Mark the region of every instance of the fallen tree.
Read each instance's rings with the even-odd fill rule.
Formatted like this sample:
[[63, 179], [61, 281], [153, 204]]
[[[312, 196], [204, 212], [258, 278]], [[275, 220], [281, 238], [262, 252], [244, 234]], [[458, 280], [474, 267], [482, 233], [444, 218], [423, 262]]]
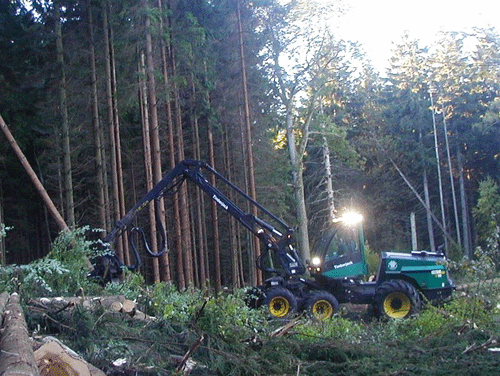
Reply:
[[0, 296], [0, 307], [3, 315], [2, 336], [0, 342], [0, 375], [7, 376], [15, 376], [28, 375], [39, 376], [38, 368], [35, 360], [32, 341], [29, 336], [23, 311], [20, 304], [19, 294], [15, 293], [10, 295], [4, 292]]

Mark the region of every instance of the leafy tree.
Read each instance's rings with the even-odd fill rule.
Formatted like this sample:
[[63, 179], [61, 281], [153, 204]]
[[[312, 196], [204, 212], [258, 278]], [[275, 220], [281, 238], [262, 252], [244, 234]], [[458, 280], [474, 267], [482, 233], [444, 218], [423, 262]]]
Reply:
[[476, 205], [473, 211], [476, 227], [476, 232], [477, 236], [476, 241], [481, 248], [486, 251], [499, 250], [500, 218], [500, 191], [497, 183], [490, 177], [487, 178], [479, 183], [479, 197]]

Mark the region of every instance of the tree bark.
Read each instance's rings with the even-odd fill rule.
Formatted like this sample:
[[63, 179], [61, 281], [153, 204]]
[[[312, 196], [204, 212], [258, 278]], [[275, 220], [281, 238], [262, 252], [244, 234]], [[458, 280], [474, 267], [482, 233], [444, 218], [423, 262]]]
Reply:
[[[298, 154], [295, 137], [291, 100], [290, 100], [287, 107], [286, 116], [287, 141], [290, 159], [292, 165], [293, 185], [295, 195], [298, 225], [298, 241], [300, 254], [303, 260], [306, 260], [310, 258], [310, 250], [308, 234], [308, 223], [305, 199], [303, 179], [303, 156]], [[305, 134], [303, 137], [307, 137]]]
[[68, 226], [53, 203], [50, 197], [27, 160], [6, 124], [0, 114], [0, 127], [21, 163], [35, 186], [36, 189], [41, 196], [43, 201], [52, 217], [55, 221], [58, 226], [60, 231], [64, 231], [68, 230]]
[[445, 110], [444, 109], [442, 113], [443, 121], [443, 126], [445, 141], [445, 145], [447, 156], [450, 184], [452, 195], [452, 199], [453, 203], [455, 224], [457, 241], [458, 244], [461, 248], [461, 238], [459, 217], [455, 186], [453, 174], [451, 155], [449, 141], [448, 137], [448, 133]]
[[[147, 87], [146, 80], [142, 78], [147, 77], [144, 53], [140, 53], [140, 77], [141, 77], [139, 86], [142, 124], [142, 132], [144, 156], [144, 164], [146, 185], [146, 189], [148, 192], [154, 187], [152, 161], [150, 128], [149, 117], [149, 102], [147, 92]], [[150, 243], [153, 253], [158, 251], [156, 232], [155, 209], [153, 201], [148, 204], [148, 210], [150, 225]], [[151, 266], [153, 273], [153, 281], [158, 282], [160, 277], [159, 266], [159, 261], [155, 258], [151, 258]]]
[[[246, 150], [248, 185], [248, 189], [249, 195], [253, 200], [257, 201], [256, 192], [255, 177], [254, 162], [252, 140], [252, 133], [250, 115], [250, 109], [247, 82], [247, 76], [244, 45], [243, 40], [243, 34], [240, 4], [240, 0], [236, 0], [237, 10], [238, 32], [239, 49], [241, 69], [242, 79], [242, 86], [244, 110], [244, 126], [246, 142], [245, 146]], [[259, 240], [255, 237], [254, 242], [254, 256], [256, 260], [259, 257], [261, 253]], [[254, 267], [256, 283], [258, 285], [262, 284], [262, 272]], [[252, 214], [257, 217], [258, 211], [256, 206], [252, 205], [251, 210]]]
[[430, 202], [427, 171], [426, 167], [424, 165], [423, 178], [423, 182], [424, 194], [426, 213], [428, 233], [431, 251], [434, 252], [436, 251], [434, 235], [433, 223]]
[[[117, 179], [118, 184], [117, 188], [118, 194], [118, 211], [120, 219], [126, 215], [125, 195], [124, 191], [123, 172], [122, 164], [121, 145], [120, 126], [118, 106], [117, 81], [116, 76], [116, 64], [114, 46], [114, 36], [113, 28], [110, 23], [108, 23], [109, 29], [109, 38], [110, 46], [109, 44], [111, 74], [113, 119], [116, 151]], [[123, 240], [123, 259], [126, 264], [130, 264], [130, 259], [128, 237], [128, 233], [124, 232], [122, 236]]]
[[95, 57], [95, 44], [94, 39], [92, 9], [91, 0], [87, 0], [88, 29], [90, 45], [89, 47], [90, 51], [89, 56], [91, 71], [91, 95], [93, 135], [94, 137], [95, 159], [95, 164], [97, 184], [96, 187], [98, 199], [98, 210], [99, 224], [100, 228], [104, 229], [108, 228], [106, 219], [105, 204], [105, 196], [104, 192], [105, 188], [104, 181], [104, 171], [103, 169], [104, 161], [102, 153], [103, 148], [102, 143], [103, 138], [101, 125], [99, 119], [99, 112], [96, 68]]
[[[179, 201], [181, 230], [182, 237], [181, 246], [183, 269], [186, 287], [193, 281], [192, 252], [191, 235], [189, 212], [189, 204], [187, 198], [188, 194], [187, 185], [183, 184], [179, 189], [178, 199]], [[172, 85], [174, 104], [174, 122], [177, 150], [177, 161], [179, 162], [185, 159], [184, 148], [184, 141], [182, 121], [182, 114], [180, 93], [177, 85], [174, 81]], [[175, 77], [177, 73], [175, 50], [170, 44], [170, 55], [172, 74]], [[170, 28], [176, 28], [173, 21], [174, 17], [170, 16]], [[175, 11], [171, 7], [171, 12]]]
[[[146, 32], [146, 55], [147, 77], [147, 87], [149, 103], [150, 124], [151, 146], [153, 174], [153, 179], [155, 185], [162, 180], [161, 153], [159, 127], [156, 89], [155, 70], [153, 56], [153, 51], [151, 29], [151, 22], [150, 17], [147, 13], [145, 22]], [[163, 198], [160, 198], [156, 206], [158, 207], [155, 209], [160, 211], [159, 216], [163, 229], [166, 229], [165, 216], [165, 210]], [[165, 273], [162, 273], [164, 278], [160, 278], [159, 263], [157, 259], [156, 259], [155, 272], [155, 281], [158, 282], [162, 279], [165, 280]], [[148, 9], [147, 0], [144, 3], [145, 8]], [[154, 248], [152, 252], [158, 252], [158, 248], [156, 245], [156, 251]], [[151, 224], [153, 225], [154, 221]]]
[[[115, 130], [115, 122], [113, 96], [112, 71], [109, 24], [108, 19], [108, 0], [102, 2], [103, 12], [103, 26], [105, 53], [106, 83], [107, 110], [108, 126], [110, 142], [110, 148], [111, 154], [110, 158], [111, 166], [111, 177], [113, 188], [113, 194], [112, 198], [113, 204], [113, 212], [114, 222], [117, 223], [121, 218], [121, 217], [118, 181], [117, 148]], [[116, 252], [120, 260], [124, 261], [124, 237], [119, 237], [116, 242]]]
[[[164, 90], [166, 98], [165, 101], [165, 111], [167, 124], [167, 142], [169, 146], [169, 150], [168, 154], [169, 158], [169, 166], [171, 171], [175, 166], [175, 161], [174, 142], [173, 129], [172, 112], [170, 96], [170, 89], [166, 41], [163, 36], [165, 32], [165, 21], [167, 21], [164, 16], [163, 0], [158, 0], [158, 8], [160, 11], [160, 15], [159, 19], [160, 23], [160, 33], [162, 36], [160, 39], [160, 44]], [[160, 276], [165, 281], [172, 281], [171, 270], [171, 264], [170, 254], [165, 254], [164, 257], [160, 258], [160, 269], [161, 271]], [[177, 203], [174, 206], [174, 220], [179, 217], [179, 209]], [[168, 219], [165, 213], [165, 222], [166, 224]]]
[[[444, 229], [447, 229], [447, 225], [444, 204], [444, 199], [442, 182], [440, 157], [438, 137], [435, 116], [435, 110], [432, 92], [431, 90], [430, 94], [433, 125], [435, 148], [436, 163], [438, 176], [438, 184], [440, 201], [441, 215], [442, 225]], [[444, 236], [444, 245], [446, 252], [448, 249], [448, 242], [446, 236]]]
[[[8, 299], [5, 305], [5, 309], [3, 312], [3, 331], [0, 343], [1, 352], [0, 353], [0, 374], [6, 376], [14, 376], [29, 375], [36, 376], [40, 374], [38, 370], [33, 351], [33, 345], [28, 333], [27, 327], [22, 309], [20, 303], [18, 293], [13, 293]], [[8, 295], [4, 292], [0, 297], [0, 306], [2, 306], [6, 300]]]
[[329, 147], [327, 142], [326, 137], [323, 137], [323, 144], [322, 148], [323, 160], [325, 170], [326, 190], [328, 201], [328, 206], [329, 220], [331, 224], [335, 218], [335, 209], [334, 196], [333, 185], [332, 172]]
[[56, 39], [57, 61], [59, 67], [60, 77], [59, 87], [60, 91], [60, 103], [59, 101], [61, 120], [62, 148], [63, 156], [63, 168], [64, 190], [64, 199], [66, 210], [67, 220], [71, 228], [76, 227], [75, 219], [72, 176], [70, 137], [67, 103], [66, 81], [64, 55], [62, 36], [62, 32], [60, 16], [60, 8], [59, 1], [54, 2], [55, 12], [55, 27]]
[[461, 152], [457, 146], [457, 167], [459, 171], [459, 179], [461, 199], [462, 230], [463, 236], [463, 243], [465, 255], [469, 258], [472, 258], [473, 254], [472, 249], [472, 243], [470, 233], [469, 220], [465, 183], [465, 180]]
[[[213, 271], [214, 275], [214, 287], [216, 292], [219, 292], [221, 289], [221, 276], [220, 253], [220, 238], [219, 231], [218, 212], [217, 203], [212, 199], [210, 203], [211, 213], [211, 218], [213, 237], [213, 247], [214, 269]], [[209, 160], [210, 165], [215, 169], [215, 156], [213, 135], [212, 130], [209, 123], [208, 132], [208, 138]], [[209, 178], [212, 185], [215, 186], [215, 177], [212, 173]]]

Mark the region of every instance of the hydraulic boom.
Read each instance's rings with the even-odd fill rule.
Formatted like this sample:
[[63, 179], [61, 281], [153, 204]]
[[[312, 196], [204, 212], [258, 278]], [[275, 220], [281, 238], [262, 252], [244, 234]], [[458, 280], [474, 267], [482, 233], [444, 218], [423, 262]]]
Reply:
[[[265, 247], [256, 264], [262, 271], [286, 276], [299, 275], [305, 273], [306, 269], [293, 246], [293, 229], [253, 199], [210, 166], [204, 162], [196, 160], [184, 160], [168, 173], [156, 186], [137, 202], [121, 220], [117, 222], [114, 229], [105, 237], [104, 242], [112, 247], [125, 231], [138, 232], [147, 252], [153, 257], [161, 257], [167, 250], [165, 229], [161, 226], [160, 213], [156, 209], [156, 218], [162, 241], [161, 250], [155, 254], [151, 251], [145, 235], [142, 229], [131, 226], [141, 210], [153, 201], [157, 202], [161, 198], [175, 193], [176, 189], [186, 180], [195, 184], [224, 210], [231, 215], [261, 240]], [[94, 262], [95, 266], [92, 276], [101, 279], [104, 283], [115, 280], [121, 275], [123, 264], [114, 251], [107, 255], [98, 257]], [[256, 207], [264, 214], [273, 220], [280, 228], [280, 230], [262, 219], [240, 208], [218, 189], [209, 182], [204, 173], [213, 175], [221, 182], [237, 193], [252, 205]], [[133, 270], [139, 268], [141, 264], [141, 258], [134, 242], [131, 240], [131, 246], [135, 259], [135, 263], [126, 267]], [[278, 267], [268, 266], [271, 259], [278, 262]]]

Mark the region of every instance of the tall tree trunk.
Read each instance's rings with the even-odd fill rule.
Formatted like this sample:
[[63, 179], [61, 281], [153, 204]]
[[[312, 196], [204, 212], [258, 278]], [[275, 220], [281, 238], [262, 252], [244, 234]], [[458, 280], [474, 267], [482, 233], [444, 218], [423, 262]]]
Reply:
[[[111, 46], [108, 17], [109, 13], [108, 6], [108, 0], [102, 2], [103, 12], [103, 26], [105, 54], [106, 82], [106, 97], [108, 126], [110, 142], [110, 150], [111, 154], [110, 158], [111, 166], [111, 176], [113, 193], [112, 197], [113, 205], [113, 212], [114, 222], [117, 223], [120, 221], [121, 217], [118, 181], [117, 149], [116, 136], [113, 96], [112, 71], [111, 55], [110, 44]], [[124, 236], [117, 238], [116, 247], [116, 252], [120, 260], [124, 261]]]
[[[113, 215], [116, 224], [126, 214], [124, 193], [122, 164], [121, 155], [121, 142], [117, 95], [117, 86], [113, 38], [113, 29], [109, 21], [108, 17], [111, 13], [109, 1], [107, 0], [103, 2], [103, 24], [105, 52], [107, 112], [111, 154], [110, 158], [111, 162], [111, 172], [113, 188]], [[130, 256], [128, 250], [128, 233], [124, 232], [122, 236], [117, 240], [116, 249], [119, 258], [126, 264], [130, 264]]]
[[[207, 254], [206, 243], [207, 245], [204, 221], [204, 216], [203, 207], [204, 209], [205, 196], [200, 189], [196, 189], [196, 213], [194, 216], [196, 219], [195, 225], [197, 242], [198, 244], [198, 269], [199, 287], [203, 288], [205, 287], [208, 274], [207, 275], [205, 256]], [[194, 116], [194, 121], [193, 126], [195, 146], [194, 149], [194, 158], [201, 161], [201, 149], [200, 134], [198, 118]], [[193, 98], [196, 94], [194, 83], [192, 83]]]
[[449, 171], [450, 183], [452, 193], [452, 197], [454, 212], [455, 223], [457, 242], [461, 248], [461, 238], [459, 216], [458, 207], [455, 188], [453, 173], [451, 156], [449, 143], [446, 116], [444, 109], [442, 113], [443, 119], [443, 125], [445, 140], [445, 144], [447, 156], [448, 166]]
[[[192, 253], [191, 234], [189, 214], [188, 192], [187, 185], [183, 184], [179, 190], [179, 195], [180, 215], [182, 239], [182, 254], [184, 271], [186, 286], [190, 284], [193, 280]], [[177, 150], [177, 161], [181, 161], [185, 159], [184, 148], [184, 141], [182, 120], [181, 103], [180, 93], [177, 85], [174, 81], [172, 85], [174, 104], [174, 116], [175, 131]], [[170, 55], [172, 71], [174, 78], [177, 74], [175, 50], [171, 44], [170, 46]], [[174, 28], [173, 17], [170, 17], [170, 25], [173, 30]], [[171, 12], [175, 11], [171, 6]]]
[[[214, 275], [214, 287], [216, 292], [219, 292], [221, 289], [221, 277], [220, 254], [220, 237], [219, 233], [218, 212], [217, 203], [212, 199], [210, 203], [211, 209], [211, 218], [213, 238], [213, 247], [214, 269], [213, 271]], [[209, 123], [208, 132], [208, 138], [209, 160], [210, 165], [215, 169], [215, 156], [213, 134], [211, 127]], [[209, 179], [211, 184], [215, 186], [215, 176], [211, 175]]]
[[[147, 77], [146, 69], [145, 56], [143, 52], [140, 53], [140, 64], [139, 68], [140, 74], [140, 97], [142, 125], [143, 146], [144, 154], [144, 163], [146, 183], [146, 189], [148, 192], [154, 187], [152, 161], [149, 113], [149, 103], [147, 91], [147, 85], [145, 77]], [[158, 248], [157, 246], [156, 225], [154, 200], [148, 204], [148, 211], [150, 226], [150, 243], [152, 251], [157, 252]], [[151, 258], [151, 267], [153, 274], [153, 281], [158, 283], [159, 275], [159, 264], [157, 258]]]
[[55, 26], [56, 38], [57, 62], [59, 67], [60, 77], [59, 87], [60, 89], [60, 100], [59, 104], [60, 108], [61, 122], [62, 145], [63, 159], [64, 199], [66, 209], [67, 221], [68, 225], [72, 228], [76, 226], [75, 219], [72, 176], [71, 154], [69, 122], [67, 104], [66, 79], [65, 70], [64, 53], [62, 35], [62, 30], [60, 16], [60, 3], [58, 1], [54, 3], [55, 11]]
[[[233, 216], [229, 216], [229, 228], [230, 244], [231, 266], [232, 286], [235, 288], [241, 287], [239, 279], [240, 274], [239, 269], [239, 256], [238, 239], [237, 234], [238, 230], [236, 220]], [[231, 160], [230, 152], [229, 131], [226, 129], [224, 133], [224, 163], [226, 167], [226, 177], [229, 181], [233, 181], [233, 172], [232, 174], [233, 167]], [[235, 202], [235, 195], [232, 189], [228, 193], [228, 197], [230, 201]]]
[[329, 213], [329, 223], [332, 223], [335, 218], [335, 209], [334, 196], [333, 185], [332, 172], [329, 147], [327, 142], [326, 137], [323, 137], [323, 144], [322, 149], [324, 169], [325, 169], [326, 190], [328, 203]]
[[[151, 21], [148, 13], [146, 16], [146, 53], [147, 75], [147, 81], [149, 104], [151, 135], [151, 148], [152, 154], [153, 176], [154, 184], [156, 184], [163, 179], [161, 164], [161, 153], [159, 129], [155, 75], [151, 30]], [[163, 228], [166, 229], [164, 203], [163, 199], [159, 199], [157, 210], [160, 210], [159, 217], [161, 219]], [[158, 268], [159, 264], [156, 258], [154, 281], [160, 281], [160, 276]], [[145, 9], [149, 9], [147, 1], [144, 1]], [[166, 274], [163, 270], [161, 279], [165, 279]], [[158, 252], [158, 248], [157, 245], [153, 252]], [[156, 244], [156, 237], [152, 243]]]
[[424, 166], [423, 177], [423, 182], [424, 194], [425, 204], [427, 223], [428, 233], [431, 252], [435, 252], [436, 251], [434, 234], [432, 214], [431, 212], [430, 199], [428, 181], [427, 170]]
[[[440, 156], [438, 138], [436, 122], [435, 117], [435, 110], [432, 92], [431, 90], [430, 94], [433, 125], [435, 148], [436, 161], [438, 176], [438, 184], [440, 199], [441, 215], [442, 225], [445, 230], [447, 229], [447, 225], [444, 204], [444, 199], [442, 181]], [[445, 250], [448, 250], [448, 243], [447, 239], [445, 235], [443, 235], [444, 241]]]
[[292, 101], [290, 100], [287, 107], [286, 116], [287, 141], [290, 159], [292, 167], [293, 185], [296, 203], [298, 226], [298, 241], [300, 254], [303, 260], [306, 260], [310, 258], [310, 249], [308, 235], [308, 223], [303, 182], [303, 155], [298, 155], [296, 144], [294, 129], [292, 107]]
[[[243, 40], [243, 34], [240, 4], [240, 0], [236, 0], [237, 6], [237, 15], [239, 39], [239, 49], [241, 68], [242, 80], [243, 102], [244, 106], [245, 142], [247, 163], [248, 189], [249, 195], [252, 199], [257, 200], [256, 195], [255, 175], [253, 158], [252, 135], [250, 116], [250, 109], [247, 82], [247, 77], [244, 45]], [[260, 242], [258, 239], [254, 239], [254, 254], [256, 259], [260, 256], [261, 252], [260, 247]], [[256, 284], [258, 285], [262, 284], [262, 272], [254, 267]], [[252, 205], [251, 211], [254, 216], [258, 216], [258, 211], [256, 206]]]
[[92, 10], [91, 0], [87, 0], [88, 29], [90, 45], [90, 50], [89, 57], [91, 69], [91, 91], [92, 113], [92, 118], [95, 154], [95, 164], [97, 183], [96, 187], [98, 199], [98, 210], [99, 224], [100, 228], [105, 229], [107, 228], [105, 208], [104, 181], [104, 177], [102, 149], [102, 130], [99, 119], [99, 113], [97, 83], [97, 77], [95, 59], [95, 53]]
[[[166, 17], [167, 26], [166, 29], [170, 30], [168, 44], [162, 37], [161, 44], [163, 67], [162, 65], [166, 97], [166, 111], [168, 130], [169, 158], [169, 166], [172, 170], [176, 165], [176, 146], [175, 138], [176, 126], [174, 110], [172, 108], [172, 104], [175, 108], [175, 102], [171, 95], [174, 90], [173, 86], [170, 81], [169, 65], [173, 76], [174, 70], [172, 66], [172, 62], [171, 55], [172, 47], [170, 43], [171, 39], [172, 27], [170, 17]], [[184, 272], [184, 266], [182, 234], [180, 201], [179, 194], [176, 192], [173, 197], [174, 231], [175, 250], [176, 258], [176, 273], [179, 290], [186, 288], [187, 284]], [[171, 10], [170, 1], [166, 0], [167, 4], [167, 9]], [[163, 16], [161, 19], [163, 23]]]
[[[424, 200], [424, 205], [426, 212], [426, 216], [428, 233], [430, 249], [434, 253], [436, 249], [435, 244], [433, 224], [430, 202], [429, 188], [428, 183], [427, 166], [426, 162], [423, 163], [423, 178]], [[421, 126], [419, 124], [419, 142], [422, 146], [422, 138], [423, 138]], [[421, 156], [423, 162], [424, 160], [424, 155]]]
[[[121, 146], [120, 126], [118, 106], [117, 81], [116, 76], [116, 64], [114, 48], [114, 33], [110, 23], [109, 24], [109, 40], [110, 44], [109, 47], [110, 53], [111, 75], [113, 114], [113, 122], [115, 130], [114, 133], [115, 138], [117, 166], [118, 200], [118, 205], [119, 217], [123, 218], [126, 214], [125, 198], [123, 176]], [[126, 232], [122, 235], [123, 239], [123, 256], [126, 264], [130, 264], [130, 258], [128, 246], [128, 233]]]
[[473, 255], [472, 248], [471, 233], [470, 235], [469, 216], [467, 202], [465, 182], [464, 171], [461, 152], [457, 145], [457, 167], [459, 171], [459, 179], [461, 199], [462, 228], [463, 238], [463, 243], [465, 255], [470, 259]]
[[[170, 76], [168, 64], [169, 62], [166, 41], [166, 37], [161, 37], [160, 41], [162, 64], [162, 69], [164, 89], [166, 98], [165, 101], [165, 112], [167, 123], [167, 135], [169, 167], [171, 171], [176, 165], [175, 156], [175, 144], [173, 118], [171, 103], [172, 103], [170, 93], [171, 93]], [[175, 231], [174, 242], [177, 255], [181, 255], [180, 246], [181, 248], [180, 217], [179, 206], [177, 194], [175, 194], [173, 205], [174, 229]], [[166, 32], [165, 21], [168, 22], [164, 15], [167, 11], [164, 8], [163, 0], [158, 0], [158, 7], [160, 11], [160, 34], [163, 36]], [[161, 269], [167, 274], [164, 274], [165, 281], [171, 281], [172, 277], [170, 267], [170, 256], [160, 259], [161, 265]], [[183, 273], [177, 275], [182, 279], [179, 284], [184, 286], [185, 282], [183, 277]], [[182, 269], [182, 261], [181, 263], [180, 269]]]

